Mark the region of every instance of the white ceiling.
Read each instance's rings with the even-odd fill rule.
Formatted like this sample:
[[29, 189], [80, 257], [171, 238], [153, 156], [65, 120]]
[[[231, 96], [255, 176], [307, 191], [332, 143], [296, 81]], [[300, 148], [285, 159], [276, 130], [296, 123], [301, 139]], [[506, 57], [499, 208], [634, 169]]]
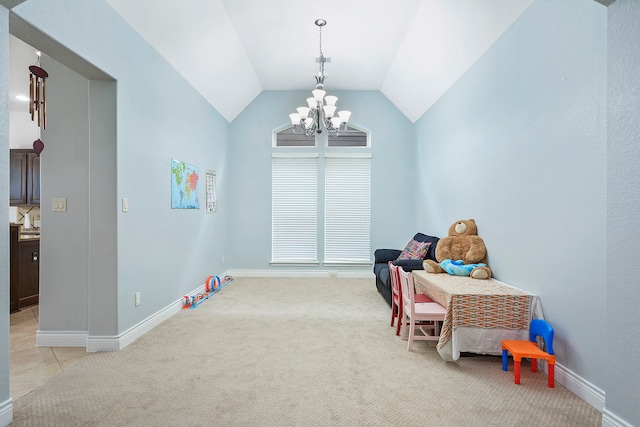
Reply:
[[314, 2], [282, 0], [105, 0], [179, 72], [213, 106], [230, 122], [263, 90], [313, 90], [315, 85], [313, 74], [319, 69], [314, 59], [319, 56], [319, 29], [313, 23], [318, 17], [328, 20], [322, 31], [322, 51], [332, 61], [326, 65], [325, 90], [380, 90], [412, 121], [416, 121], [497, 39], [534, 0], [326, 0]]

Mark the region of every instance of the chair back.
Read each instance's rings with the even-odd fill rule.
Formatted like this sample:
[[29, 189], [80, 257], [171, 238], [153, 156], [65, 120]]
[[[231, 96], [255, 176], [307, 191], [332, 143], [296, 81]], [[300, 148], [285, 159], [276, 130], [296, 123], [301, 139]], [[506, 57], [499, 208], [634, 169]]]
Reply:
[[388, 261], [391, 284], [392, 295], [398, 295], [398, 301], [400, 304], [402, 300], [401, 295], [402, 295], [400, 285], [399, 270], [398, 272], [399, 266], [394, 265], [392, 261]]
[[399, 270], [401, 295], [404, 309], [406, 310], [409, 309], [412, 316], [415, 311], [414, 302], [415, 304], [415, 290], [413, 282], [413, 276], [411, 272], [406, 272], [401, 266], [397, 269]]
[[530, 341], [537, 342], [535, 337], [539, 336], [543, 338], [545, 345], [547, 354], [554, 355], [553, 347], [554, 331], [553, 327], [549, 323], [544, 320], [540, 319], [533, 319], [530, 324]]

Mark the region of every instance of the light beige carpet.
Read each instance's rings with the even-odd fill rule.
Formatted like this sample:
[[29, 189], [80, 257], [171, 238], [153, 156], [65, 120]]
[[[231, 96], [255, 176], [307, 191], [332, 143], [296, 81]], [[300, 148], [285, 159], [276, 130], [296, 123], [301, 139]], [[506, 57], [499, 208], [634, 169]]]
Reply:
[[14, 402], [14, 426], [581, 426], [601, 426], [601, 414], [559, 384], [550, 390], [545, 373], [533, 374], [523, 365], [522, 386], [513, 385], [513, 371], [503, 373], [499, 356], [464, 357], [455, 363], [442, 361], [433, 342], [415, 342], [413, 352], [406, 352], [406, 342], [395, 336], [395, 329], [389, 326], [390, 309], [377, 292], [372, 279], [311, 279], [237, 278], [196, 309], [182, 311], [121, 351], [98, 353], [56, 377], [48, 383]]

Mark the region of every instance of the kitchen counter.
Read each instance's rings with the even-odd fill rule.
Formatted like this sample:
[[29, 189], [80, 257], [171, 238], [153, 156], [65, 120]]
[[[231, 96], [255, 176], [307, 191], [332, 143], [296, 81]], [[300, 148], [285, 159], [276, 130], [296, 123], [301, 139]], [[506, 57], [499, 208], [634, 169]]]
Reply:
[[10, 223], [10, 226], [15, 227], [19, 227], [18, 241], [29, 240], [29, 241], [34, 240], [39, 240], [40, 236], [40, 228], [35, 228], [26, 229], [20, 224]]
[[37, 234], [20, 234], [19, 239], [19, 241], [23, 241], [27, 240], [31, 241], [32, 240], [38, 240], [40, 239], [40, 235], [39, 233]]

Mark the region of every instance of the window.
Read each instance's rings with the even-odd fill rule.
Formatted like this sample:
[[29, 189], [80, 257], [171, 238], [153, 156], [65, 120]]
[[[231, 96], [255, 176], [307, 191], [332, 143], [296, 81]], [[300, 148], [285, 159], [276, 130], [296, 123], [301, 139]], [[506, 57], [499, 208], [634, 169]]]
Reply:
[[289, 126], [276, 132], [274, 136], [274, 147], [315, 147], [315, 136], [307, 137], [303, 134], [297, 134], [293, 132], [293, 127]]
[[369, 138], [366, 132], [359, 130], [351, 126], [347, 126], [347, 130], [339, 132], [339, 135], [335, 136], [328, 136], [328, 147], [369, 147], [368, 142]]
[[318, 154], [302, 155], [273, 155], [272, 162], [272, 263], [317, 263], [317, 222]]
[[370, 263], [370, 232], [371, 190], [370, 155], [337, 155], [327, 154], [325, 161], [325, 240], [324, 263]]
[[[325, 265], [348, 264], [370, 264], [371, 168], [370, 138], [368, 133], [351, 126], [336, 137], [327, 136], [327, 131], [309, 138], [292, 133], [292, 127], [276, 130], [273, 136], [272, 179], [272, 264], [318, 265], [320, 258]], [[313, 153], [306, 147], [312, 147]]]

